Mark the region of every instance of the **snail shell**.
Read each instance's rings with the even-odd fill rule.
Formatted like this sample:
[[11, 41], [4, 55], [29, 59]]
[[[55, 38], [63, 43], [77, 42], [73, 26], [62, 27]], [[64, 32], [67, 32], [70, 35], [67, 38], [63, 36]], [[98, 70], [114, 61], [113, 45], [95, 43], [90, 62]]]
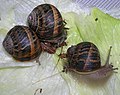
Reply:
[[43, 50], [51, 54], [54, 54], [55, 53], [57, 48], [66, 45], [65, 41], [67, 37], [66, 38], [67, 34], [67, 28], [64, 27], [66, 23], [64, 22], [60, 13], [58, 9], [54, 6], [50, 4], [44, 4], [40, 5], [34, 8], [32, 12], [29, 14], [28, 18], [27, 22], [28, 20], [28, 26], [34, 31], [35, 31], [40, 41], [41, 41], [42, 47]]
[[63, 33], [64, 31], [64, 26], [62, 17], [58, 9], [54, 6], [50, 4], [42, 4], [34, 8], [32, 12], [29, 14], [28, 19], [28, 24], [31, 29], [37, 33], [39, 39], [48, 40], [53, 38]]
[[14, 26], [7, 34], [3, 42], [3, 46], [8, 53], [14, 58], [17, 60], [22, 61], [27, 61], [32, 60], [40, 56], [42, 50], [40, 44], [39, 40], [34, 31], [29, 28], [30, 27], [18, 25], [16, 26]]
[[68, 60], [70, 64], [69, 63], [70, 68], [73, 68], [77, 70], [78, 71], [90, 71], [95, 70], [101, 67], [101, 63], [100, 56], [98, 49], [94, 44], [87, 42], [82, 42], [84, 43], [80, 43], [75, 46], [70, 47], [67, 52], [68, 56]]
[[67, 58], [68, 62], [69, 63], [65, 66], [64, 67], [64, 71], [66, 70], [73, 71], [81, 75], [89, 75], [95, 78], [97, 78], [97, 79], [106, 77], [112, 74], [112, 72], [116, 72], [113, 70], [117, 70], [119, 68], [114, 68], [112, 64], [109, 64], [109, 59], [111, 50], [111, 46], [107, 57], [107, 59], [105, 65], [101, 66], [101, 62], [99, 50], [98, 49], [93, 43], [89, 42], [82, 42], [78, 44], [73, 46], [69, 47], [67, 51], [67, 54], [65, 54], [61, 55], [63, 54], [59, 55], [64, 57], [62, 58]]

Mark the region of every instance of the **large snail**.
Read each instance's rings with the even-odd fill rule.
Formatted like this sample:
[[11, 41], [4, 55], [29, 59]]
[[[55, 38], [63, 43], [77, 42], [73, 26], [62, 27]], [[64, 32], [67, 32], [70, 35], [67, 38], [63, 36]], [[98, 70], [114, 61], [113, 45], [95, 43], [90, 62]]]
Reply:
[[26, 26], [18, 25], [16, 26], [14, 26], [7, 34], [3, 42], [3, 46], [5, 49], [10, 55], [17, 60], [22, 61], [28, 61], [38, 58], [40, 55], [42, 50], [40, 42], [37, 36], [33, 30]]
[[111, 72], [115, 72], [113, 71], [119, 68], [114, 68], [112, 64], [109, 64], [109, 60], [111, 48], [111, 46], [109, 52], [105, 65], [101, 66], [101, 62], [99, 50], [98, 49], [93, 43], [89, 42], [82, 42], [78, 44], [73, 46], [69, 47], [66, 54], [61, 54], [60, 57], [63, 58], [67, 58], [68, 63], [64, 68], [67, 72], [67, 70], [69, 71], [73, 71], [81, 75], [91, 75], [95, 77], [96, 78], [101, 78], [109, 76], [111, 74], [113, 73]]
[[74, 72], [80, 75], [87, 75], [93, 79], [93, 78], [96, 79], [101, 79], [109, 76], [114, 72], [116, 71], [113, 71], [118, 69], [119, 68], [114, 68], [112, 64], [109, 64], [109, 60], [111, 49], [112, 48], [111, 46], [107, 57], [107, 59], [105, 65], [101, 66], [101, 62], [100, 55], [98, 48], [93, 43], [89, 42], [82, 42], [75, 45], [74, 45], [70, 47], [67, 49], [67, 53], [60, 54], [59, 57], [63, 59], [64, 58], [68, 59], [67, 60], [67, 63], [64, 64], [63, 69], [63, 70], [57, 73], [42, 79], [35, 82], [33, 84], [37, 83], [41, 81], [49, 78], [64, 72], [68, 73], [67, 72], [69, 71]]
[[50, 4], [42, 4], [34, 8], [30, 14], [29, 15], [27, 21], [28, 21], [28, 25], [34, 32], [35, 30], [35, 32], [42, 43], [44, 47], [44, 51], [46, 51], [50, 53], [55, 53], [56, 49], [56, 48], [66, 45], [65, 43], [66, 37], [67, 33], [66, 35], [66, 29], [68, 28], [65, 28], [65, 24], [66, 24], [64, 20], [63, 20], [61, 15], [58, 9], [54, 6]]

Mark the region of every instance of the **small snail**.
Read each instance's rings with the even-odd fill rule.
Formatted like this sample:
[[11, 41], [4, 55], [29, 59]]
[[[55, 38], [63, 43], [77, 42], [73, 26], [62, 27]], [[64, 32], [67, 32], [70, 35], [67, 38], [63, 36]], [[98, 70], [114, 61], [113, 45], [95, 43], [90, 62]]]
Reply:
[[98, 49], [93, 43], [89, 42], [82, 42], [78, 44], [70, 47], [67, 49], [67, 53], [60, 54], [59, 57], [62, 58], [67, 58], [67, 63], [69, 64], [65, 64], [65, 67], [64, 65], [63, 70], [57, 73], [42, 79], [35, 82], [32, 84], [35, 84], [43, 80], [47, 79], [64, 72], [71, 71], [72, 71], [80, 75], [91, 75], [89, 76], [95, 79], [99, 79], [104, 78], [110, 75], [114, 72], [116, 71], [113, 71], [118, 69], [119, 68], [114, 68], [112, 64], [109, 64], [109, 60], [111, 49], [112, 48], [111, 46], [107, 57], [107, 59], [105, 65], [101, 66], [100, 54]]
[[62, 17], [58, 9], [54, 6], [50, 4], [42, 4], [34, 8], [30, 14], [29, 15], [27, 20], [28, 24], [29, 27], [34, 31], [35, 31], [38, 37], [42, 43], [44, 47], [43, 46], [44, 51], [46, 51], [50, 53], [55, 53], [56, 49], [56, 48], [66, 45], [65, 43], [66, 37], [67, 33], [66, 35], [66, 29], [68, 28], [65, 28], [65, 23], [66, 25], [65, 21], [63, 21]]
[[11, 55], [12, 55], [12, 57], [19, 61], [27, 61], [32, 60], [39, 57], [41, 53], [42, 50], [41, 47], [39, 40], [37, 36], [33, 30], [32, 30], [28, 27], [27, 26], [17, 25], [18, 26], [14, 26], [7, 34], [3, 42], [3, 46], [7, 52]]
[[81, 75], [91, 75], [96, 78], [103, 78], [108, 76], [113, 72], [115, 72], [113, 71], [119, 68], [113, 68], [113, 65], [111, 64], [109, 64], [109, 59], [110, 55], [111, 47], [110, 48], [108, 56], [106, 62], [104, 66], [101, 66], [101, 63], [99, 51], [98, 49], [93, 43], [89, 42], [83, 42], [81, 43], [80, 43], [76, 45], [69, 47], [66, 54], [61, 54], [60, 57], [63, 58], [67, 58], [68, 64], [64, 67], [64, 71], [65, 70], [73, 71]]

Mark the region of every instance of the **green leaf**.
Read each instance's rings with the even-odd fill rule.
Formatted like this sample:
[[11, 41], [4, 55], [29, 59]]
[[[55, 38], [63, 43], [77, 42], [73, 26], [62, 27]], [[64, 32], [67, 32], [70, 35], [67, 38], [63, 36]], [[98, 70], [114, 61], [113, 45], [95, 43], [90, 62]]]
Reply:
[[[102, 65], [104, 65], [106, 60], [109, 48], [112, 46], [112, 50], [110, 60], [110, 64], [111, 62], [114, 66], [119, 68], [120, 67], [119, 63], [120, 64], [120, 43], [120, 20], [114, 18], [109, 15], [104, 13], [98, 9], [97, 8], [93, 8], [90, 14], [88, 15], [81, 13], [79, 15], [75, 13], [71, 12], [72, 13], [67, 13], [63, 14], [63, 16], [65, 19], [67, 23], [67, 27], [69, 27], [70, 28], [68, 32], [68, 38], [67, 40], [68, 46], [64, 47], [63, 52], [65, 53], [68, 47], [69, 47], [72, 45], [79, 43], [83, 41], [88, 41], [92, 42], [97, 46], [100, 51], [101, 57]], [[99, 80], [92, 80], [88, 79], [84, 76], [81, 76], [74, 73], [70, 74], [72, 73], [63, 74], [63, 77], [67, 82], [69, 86], [71, 94], [80, 95], [97, 95], [101, 94], [106, 95], [119, 95], [119, 90], [118, 90], [120, 86], [120, 81], [119, 83], [120, 77], [119, 72], [120, 70], [118, 70], [117, 73], [115, 73], [109, 77]], [[63, 60], [61, 60], [58, 65], [58, 66], [60, 70], [62, 69], [64, 64]]]
[[[9, 13], [4, 13], [6, 14], [0, 22], [0, 45], [1, 43], [0, 52], [0, 66], [7, 67], [11, 67], [12, 65], [12, 68], [0, 69], [0, 89], [1, 95], [33, 95], [36, 89], [40, 88], [44, 89], [43, 90], [42, 94], [47, 95], [119, 95], [120, 79], [119, 71], [118, 69], [118, 73], [113, 74], [111, 77], [101, 80], [91, 80], [87, 79], [83, 76], [78, 75], [71, 72], [72, 73], [62, 73], [62, 79], [60, 75], [52, 77], [51, 77], [42, 81], [46, 76], [50, 76], [53, 74], [53, 70], [54, 66], [53, 63], [55, 64], [58, 59], [58, 58], [55, 53], [54, 58], [56, 61], [53, 61], [53, 56], [49, 54], [45, 53], [42, 53], [40, 58], [41, 64], [41, 66], [37, 66], [35, 62], [22, 63], [25, 64], [26, 65], [20, 65], [21, 63], [16, 61], [9, 56], [4, 50], [2, 46], [2, 42], [7, 32], [10, 28], [16, 24], [14, 9], [15, 8], [12, 8], [12, 12], [8, 10]], [[92, 10], [90, 15], [87, 15], [83, 13], [78, 14], [71, 12], [67, 13], [63, 13], [63, 17], [67, 23], [66, 27], [71, 28], [68, 30], [67, 43], [68, 45], [64, 47], [63, 52], [66, 52], [67, 48], [73, 45], [83, 41], [90, 41], [97, 45], [100, 51], [102, 63], [104, 66], [109, 47], [112, 46], [112, 51], [111, 55], [110, 62], [112, 62], [114, 66], [119, 68], [120, 58], [119, 60], [120, 51], [119, 46], [120, 48], [119, 39], [120, 41], [119, 35], [120, 37], [120, 20], [114, 18], [106, 14], [95, 8]], [[57, 66], [60, 72], [63, 68], [63, 64], [64, 64], [62, 60], [61, 59]], [[21, 14], [24, 18], [28, 15], [27, 13], [23, 14], [21, 13], [22, 11], [18, 12]], [[39, 80], [41, 80], [41, 81], [33, 85], [34, 81], [35, 82]], [[61, 53], [60, 52], [60, 49], [58, 49], [57, 54]], [[28, 64], [30, 63], [35, 64], [35, 66], [31, 65]], [[22, 68], [26, 66], [30, 68]], [[38, 90], [37, 95], [39, 95], [40, 94]], [[26, 2], [23, 3], [26, 5]], [[98, 19], [96, 22], [96, 18]], [[57, 72], [57, 68], [55, 71]], [[21, 6], [20, 9], [22, 10]], [[26, 8], [25, 5], [24, 8]], [[9, 10], [9, 5], [8, 8]]]

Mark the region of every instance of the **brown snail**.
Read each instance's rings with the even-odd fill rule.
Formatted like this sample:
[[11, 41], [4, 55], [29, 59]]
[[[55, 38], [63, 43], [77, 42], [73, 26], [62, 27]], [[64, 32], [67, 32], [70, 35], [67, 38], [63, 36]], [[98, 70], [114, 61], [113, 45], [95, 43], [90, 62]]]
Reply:
[[56, 49], [56, 48], [66, 45], [65, 41], [66, 39], [66, 29], [68, 28], [65, 28], [65, 24], [66, 24], [64, 20], [63, 20], [61, 15], [58, 9], [54, 6], [50, 4], [42, 4], [34, 8], [30, 14], [29, 15], [27, 20], [28, 24], [29, 27], [34, 31], [35, 31], [42, 44], [44, 51], [47, 51], [49, 53], [53, 53], [51, 54], [55, 53]]
[[109, 52], [105, 65], [101, 66], [101, 62], [99, 50], [98, 49], [93, 43], [89, 42], [82, 42], [78, 44], [73, 46], [69, 47], [66, 54], [61, 54], [60, 57], [63, 58], [67, 58], [68, 63], [64, 68], [64, 70], [73, 71], [81, 75], [90, 75], [94, 77], [95, 78], [103, 78], [108, 76], [113, 73], [115, 69], [116, 70], [119, 68], [114, 68], [112, 64], [109, 64], [109, 60], [111, 49], [112, 48], [111, 46]]
[[[82, 42], [78, 44], [70, 47], [67, 49], [67, 53], [65, 55], [64, 53], [59, 55], [60, 58], [67, 58], [68, 64], [65, 64], [64, 68], [63, 66], [63, 70], [57, 73], [52, 75], [39, 80], [33, 83], [34, 84], [35, 84], [46, 79], [48, 79], [55, 76], [56, 75], [57, 75], [64, 72], [71, 71], [72, 71], [80, 75], [87, 75], [93, 79], [93, 78], [95, 79], [99, 79], [104, 78], [109, 76], [114, 72], [116, 71], [113, 71], [118, 69], [119, 68], [114, 68], [112, 64], [109, 64], [109, 60], [111, 49], [112, 48], [111, 46], [107, 57], [107, 59], [105, 65], [101, 66], [101, 62], [100, 55], [98, 48], [93, 43], [89, 42]], [[36, 92], [35, 93], [36, 95]]]
[[107, 59], [105, 65], [101, 66], [101, 62], [100, 55], [98, 48], [93, 43], [89, 42], [82, 42], [80, 43], [72, 46], [67, 49], [67, 53], [60, 54], [59, 57], [61, 58], [65, 58], [67, 59], [67, 63], [63, 68], [63, 70], [57, 73], [42, 79], [35, 82], [33, 84], [37, 83], [43, 80], [47, 79], [64, 72], [71, 71], [72, 71], [80, 75], [88, 75], [93, 78], [95, 79], [99, 79], [104, 78], [109, 76], [114, 72], [116, 71], [113, 71], [118, 69], [119, 68], [114, 68], [112, 64], [109, 64], [109, 60], [111, 49], [112, 48], [111, 46], [107, 57]]
[[11, 56], [17, 60], [22, 61], [28, 61], [38, 58], [40, 56], [42, 49], [38, 38], [34, 31], [29, 28], [30, 27], [19, 25], [15, 26], [7, 33], [7, 34], [3, 42], [3, 46], [5, 49]]

